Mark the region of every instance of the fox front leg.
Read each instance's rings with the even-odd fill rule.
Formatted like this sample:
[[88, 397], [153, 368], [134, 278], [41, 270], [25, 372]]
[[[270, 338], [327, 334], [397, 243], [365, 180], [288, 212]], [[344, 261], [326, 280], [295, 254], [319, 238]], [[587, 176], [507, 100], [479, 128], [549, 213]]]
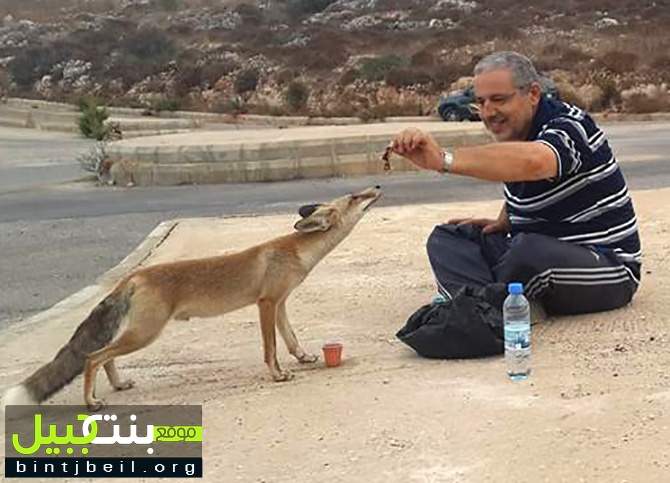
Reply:
[[285, 300], [278, 305], [277, 323], [280, 333], [286, 345], [289, 352], [301, 363], [313, 363], [318, 360], [318, 356], [306, 352], [300, 345], [288, 319], [286, 309]]

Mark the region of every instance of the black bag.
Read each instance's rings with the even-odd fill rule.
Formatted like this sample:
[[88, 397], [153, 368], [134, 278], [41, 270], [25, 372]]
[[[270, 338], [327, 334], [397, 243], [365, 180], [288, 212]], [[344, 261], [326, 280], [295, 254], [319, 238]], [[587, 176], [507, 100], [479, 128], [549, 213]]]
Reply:
[[489, 356], [503, 353], [504, 349], [502, 306], [506, 294], [504, 284], [495, 284], [477, 290], [470, 287], [463, 287], [449, 300], [444, 303], [425, 305], [412, 314], [404, 327], [397, 332], [396, 336], [423, 357], [450, 359]]

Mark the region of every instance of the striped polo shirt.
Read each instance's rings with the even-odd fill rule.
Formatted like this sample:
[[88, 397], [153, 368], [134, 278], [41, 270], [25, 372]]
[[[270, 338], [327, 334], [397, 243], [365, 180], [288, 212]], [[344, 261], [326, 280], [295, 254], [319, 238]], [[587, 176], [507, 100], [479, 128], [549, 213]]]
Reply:
[[575, 106], [554, 100], [542, 98], [535, 114], [528, 141], [542, 142], [553, 150], [558, 161], [558, 176], [549, 180], [505, 183], [505, 195], [507, 210], [512, 229], [512, 235], [523, 232], [543, 234], [603, 252], [611, 250], [621, 262], [632, 268], [639, 279], [641, 259], [641, 248], [636, 217], [625, 179], [603, 132], [587, 113]]

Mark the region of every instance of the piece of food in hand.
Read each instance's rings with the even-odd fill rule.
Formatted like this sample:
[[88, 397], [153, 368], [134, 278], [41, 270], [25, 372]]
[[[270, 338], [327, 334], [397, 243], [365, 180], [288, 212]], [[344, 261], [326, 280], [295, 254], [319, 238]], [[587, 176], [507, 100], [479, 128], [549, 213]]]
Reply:
[[390, 161], [390, 157], [393, 151], [393, 147], [390, 143], [385, 149], [381, 157], [381, 158], [384, 163], [384, 171], [389, 172], [392, 168]]

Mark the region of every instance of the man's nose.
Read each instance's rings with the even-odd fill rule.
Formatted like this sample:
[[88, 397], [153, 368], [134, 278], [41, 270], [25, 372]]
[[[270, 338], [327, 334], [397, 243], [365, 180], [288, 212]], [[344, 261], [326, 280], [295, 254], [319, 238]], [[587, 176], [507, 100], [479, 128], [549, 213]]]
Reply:
[[495, 108], [493, 108], [491, 104], [488, 100], [484, 100], [479, 106], [480, 112], [480, 117], [485, 118], [492, 117], [495, 113]]

